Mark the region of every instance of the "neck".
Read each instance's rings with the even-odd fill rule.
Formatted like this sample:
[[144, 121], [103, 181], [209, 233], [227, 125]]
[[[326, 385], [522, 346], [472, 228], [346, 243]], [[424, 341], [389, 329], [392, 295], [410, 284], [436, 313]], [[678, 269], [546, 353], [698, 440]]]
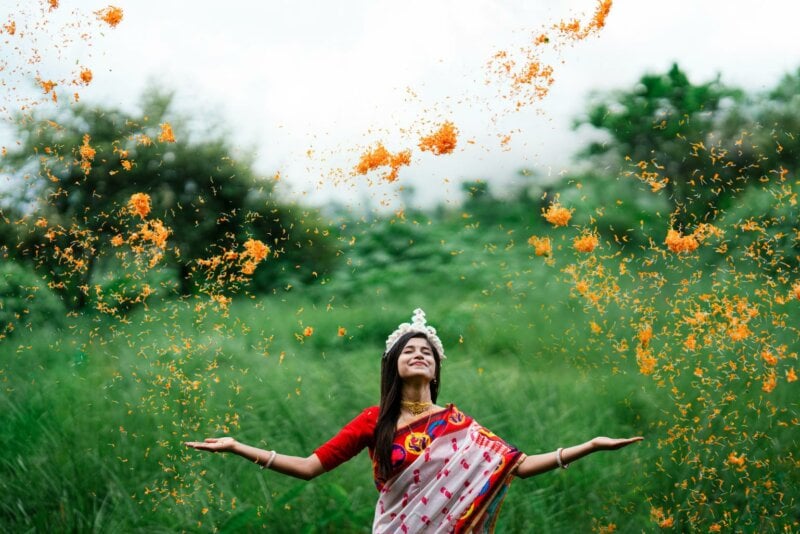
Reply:
[[405, 401], [416, 402], [432, 402], [430, 392], [430, 384], [426, 382], [424, 383], [404, 383], [403, 386], [401, 399]]

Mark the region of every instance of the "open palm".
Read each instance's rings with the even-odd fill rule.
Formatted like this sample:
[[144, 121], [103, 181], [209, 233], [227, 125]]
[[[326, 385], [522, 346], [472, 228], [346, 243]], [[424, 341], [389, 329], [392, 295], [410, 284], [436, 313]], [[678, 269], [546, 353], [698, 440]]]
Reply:
[[592, 440], [593, 445], [595, 446], [597, 450], [616, 450], [636, 442], [643, 440], [644, 438], [640, 436], [629, 438], [619, 438], [597, 437]]
[[235, 443], [235, 439], [231, 437], [222, 437], [220, 438], [208, 438], [201, 442], [185, 442], [184, 445], [198, 450], [202, 450], [212, 452], [222, 452], [231, 450]]

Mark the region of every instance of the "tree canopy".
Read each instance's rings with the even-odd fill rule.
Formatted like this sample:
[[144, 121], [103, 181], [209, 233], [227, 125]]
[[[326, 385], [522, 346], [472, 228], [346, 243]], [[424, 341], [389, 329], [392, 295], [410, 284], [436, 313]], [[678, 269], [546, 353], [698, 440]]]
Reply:
[[[169, 228], [170, 254], [164, 258], [175, 269], [180, 293], [187, 294], [193, 291], [198, 261], [232, 248], [249, 238], [260, 239], [272, 249], [272, 257], [255, 276], [256, 287], [263, 291], [288, 280], [300, 280], [331, 266], [333, 250], [317, 211], [293, 207], [279, 200], [274, 188], [275, 180], [256, 175], [250, 154], [236, 152], [222, 130], [199, 134], [188, 129], [186, 118], [172, 112], [172, 94], [152, 89], [143, 96], [139, 113], [130, 113], [111, 107], [79, 104], [63, 109], [58, 117], [39, 117], [17, 121], [19, 146], [5, 158], [16, 186], [2, 196], [8, 224], [16, 223], [14, 231], [4, 230], [7, 250], [18, 260], [30, 261], [52, 274], [53, 285], [67, 295], [72, 306], [83, 307], [99, 260], [102, 269], [113, 268], [114, 258], [97, 255], [100, 240], [112, 238], [123, 230], [122, 214], [132, 194], [145, 193], [152, 199], [153, 214]], [[311, 241], [304, 234], [316, 230]]]

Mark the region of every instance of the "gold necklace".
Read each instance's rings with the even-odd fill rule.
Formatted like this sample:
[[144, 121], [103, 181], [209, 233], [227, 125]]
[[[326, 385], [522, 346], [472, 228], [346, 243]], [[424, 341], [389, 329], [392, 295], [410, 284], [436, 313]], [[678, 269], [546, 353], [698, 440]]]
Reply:
[[421, 402], [413, 401], [401, 400], [401, 408], [404, 408], [411, 412], [412, 416], [417, 416], [427, 411], [433, 404], [432, 402]]
[[[433, 412], [430, 412], [422, 432], [414, 432], [411, 427], [412, 423], [407, 423], [408, 434], [406, 437], [404, 445], [406, 450], [416, 454], [420, 454], [428, 447], [432, 440], [432, 437], [427, 433]], [[421, 405], [426, 403], [417, 403]], [[419, 421], [413, 421], [414, 424]]]

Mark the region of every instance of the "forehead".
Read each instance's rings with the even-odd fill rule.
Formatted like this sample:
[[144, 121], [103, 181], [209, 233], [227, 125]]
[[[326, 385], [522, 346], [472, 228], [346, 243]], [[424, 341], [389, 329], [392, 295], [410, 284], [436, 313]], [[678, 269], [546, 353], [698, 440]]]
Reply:
[[423, 348], [427, 347], [429, 349], [432, 347], [425, 337], [416, 337], [408, 340], [404, 346], [404, 350], [407, 348]]

